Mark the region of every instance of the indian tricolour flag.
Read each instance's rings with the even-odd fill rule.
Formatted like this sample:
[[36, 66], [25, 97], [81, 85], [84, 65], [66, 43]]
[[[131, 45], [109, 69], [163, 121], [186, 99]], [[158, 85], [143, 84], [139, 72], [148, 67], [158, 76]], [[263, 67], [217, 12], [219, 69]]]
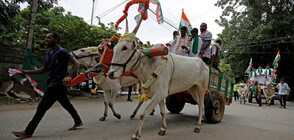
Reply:
[[252, 57], [251, 57], [248, 68], [246, 69], [245, 74], [248, 73], [250, 73], [252, 66]]
[[159, 24], [160, 24], [164, 23], [163, 16], [160, 3], [158, 0], [150, 0], [150, 2], [156, 5], [157, 5], [156, 11], [156, 15], [158, 23]]
[[[161, 7], [160, 2], [157, 0], [150, 0], [150, 2], [156, 5], [157, 5], [156, 12], [156, 16], [158, 24], [160, 24], [164, 23], [164, 21]], [[142, 16], [141, 14], [146, 14], [147, 16], [147, 9], [144, 4], [140, 3], [139, 2], [139, 6], [138, 11], [140, 14], [136, 15], [134, 18], [137, 23], [139, 22], [140, 19], [141, 21]]]
[[273, 64], [272, 64], [274, 68], [278, 68], [278, 62], [280, 59], [280, 53], [279, 50], [273, 62]]
[[182, 26], [186, 26], [188, 30], [188, 33], [187, 31], [188, 35], [191, 35], [190, 31], [192, 30], [192, 27], [185, 13], [184, 12], [184, 8], [182, 11], [182, 15], [179, 27], [179, 31], [180, 30]]

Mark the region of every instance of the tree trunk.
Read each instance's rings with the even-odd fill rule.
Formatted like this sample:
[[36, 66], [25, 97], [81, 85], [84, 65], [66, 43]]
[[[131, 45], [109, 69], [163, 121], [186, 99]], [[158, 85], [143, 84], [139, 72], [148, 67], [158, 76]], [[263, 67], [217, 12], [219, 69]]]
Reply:
[[34, 33], [35, 23], [36, 16], [38, 5], [38, 0], [33, 0], [32, 4], [31, 11], [30, 23], [28, 32], [27, 47], [28, 48], [32, 48], [33, 37]]

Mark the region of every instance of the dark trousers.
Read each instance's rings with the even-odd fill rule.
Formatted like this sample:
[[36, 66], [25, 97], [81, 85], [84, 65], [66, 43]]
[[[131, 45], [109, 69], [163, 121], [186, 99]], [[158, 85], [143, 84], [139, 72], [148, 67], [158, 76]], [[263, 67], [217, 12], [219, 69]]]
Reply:
[[286, 101], [287, 95], [279, 95], [279, 99], [280, 103], [281, 106], [286, 107]]
[[258, 95], [255, 96], [256, 102], [260, 105], [258, 106], [262, 106], [261, 97], [261, 95], [259, 95], [259, 99], [258, 97], [257, 99]]
[[28, 125], [25, 130], [26, 134], [33, 134], [36, 128], [41, 120], [45, 114], [47, 110], [49, 110], [56, 100], [68, 111], [74, 120], [75, 124], [79, 124], [82, 122], [77, 112], [73, 106], [70, 102], [66, 94], [67, 89], [66, 88], [65, 86], [61, 86], [57, 87], [48, 87], [42, 99], [37, 108], [37, 110], [33, 118]]
[[132, 87], [132, 85], [130, 86], [128, 86], [128, 96], [127, 100], [131, 100]]
[[237, 91], [232, 92], [234, 93], [234, 98], [235, 102], [237, 98], [239, 101], [239, 95]]

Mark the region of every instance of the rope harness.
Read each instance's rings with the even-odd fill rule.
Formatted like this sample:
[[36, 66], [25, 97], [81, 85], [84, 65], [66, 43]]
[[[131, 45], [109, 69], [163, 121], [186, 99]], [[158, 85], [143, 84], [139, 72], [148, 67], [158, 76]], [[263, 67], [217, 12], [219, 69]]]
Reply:
[[[115, 63], [111, 63], [111, 66], [119, 66], [123, 67], [123, 73], [125, 73], [125, 70], [127, 65], [133, 57], [135, 54], [137, 50], [138, 49], [134, 49], [133, 53], [131, 55], [125, 63], [121, 64]], [[137, 63], [136, 61], [135, 65]]]

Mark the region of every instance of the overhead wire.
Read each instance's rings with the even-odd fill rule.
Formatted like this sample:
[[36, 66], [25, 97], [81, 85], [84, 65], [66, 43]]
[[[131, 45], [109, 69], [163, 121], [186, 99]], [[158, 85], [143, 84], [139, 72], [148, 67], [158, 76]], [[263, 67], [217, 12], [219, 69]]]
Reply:
[[[167, 23], [167, 24], [175, 29], [176, 29], [178, 28], [174, 26], [176, 25], [173, 25], [164, 19], [164, 22]], [[152, 14], [153, 13], [155, 15], [157, 14], [149, 8], [149, 12], [150, 10]]]
[[169, 13], [169, 10], [162, 5], [162, 8], [168, 12], [166, 12], [164, 13], [168, 13], [175, 21], [177, 21], [179, 20], [175, 18], [171, 13], [170, 11]]
[[[151, 14], [149, 17], [152, 19], [157, 23], [157, 21], [156, 16], [155, 16]], [[163, 27], [169, 31], [173, 31], [173, 30], [165, 26], [167, 25], [163, 24], [162, 23], [162, 27]], [[152, 16], [151, 17], [151, 15], [152, 15]], [[153, 18], [153, 16], [154, 16], [154, 17]]]
[[[100, 19], [101, 18], [105, 16], [113, 11], [124, 3], [130, 0], [124, 0], [124, 1], [120, 3], [117, 5], [116, 5], [113, 7], [97, 15]], [[94, 21], [97, 22], [98, 19], [96, 17]], [[87, 23], [91, 21], [92, 20], [88, 20]]]

